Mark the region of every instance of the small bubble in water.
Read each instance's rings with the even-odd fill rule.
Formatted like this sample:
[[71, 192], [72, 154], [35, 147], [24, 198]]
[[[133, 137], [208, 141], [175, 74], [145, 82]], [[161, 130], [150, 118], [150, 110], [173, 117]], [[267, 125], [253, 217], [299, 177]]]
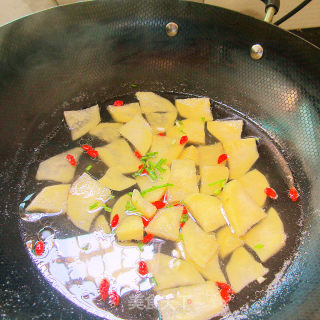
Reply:
[[43, 241], [50, 237], [54, 236], [54, 231], [53, 229], [49, 227], [44, 227], [46, 228], [41, 229], [38, 234], [39, 239], [43, 240]]

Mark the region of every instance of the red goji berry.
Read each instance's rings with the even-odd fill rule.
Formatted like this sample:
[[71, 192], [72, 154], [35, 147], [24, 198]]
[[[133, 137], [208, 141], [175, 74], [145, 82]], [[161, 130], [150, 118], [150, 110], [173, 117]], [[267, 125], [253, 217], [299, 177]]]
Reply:
[[86, 151], [91, 150], [92, 150], [92, 147], [88, 145], [82, 145], [82, 149]]
[[150, 220], [146, 219], [148, 218], [142, 217], [141, 217], [144, 227], [147, 227], [150, 222]]
[[221, 289], [223, 289], [228, 291], [228, 293], [233, 294], [235, 294], [232, 288], [228, 284], [220, 282], [216, 282], [217, 286]]
[[150, 242], [153, 238], [153, 234], [147, 234], [142, 241], [142, 243], [144, 243], [145, 244]]
[[111, 227], [113, 228], [117, 226], [119, 221], [119, 216], [117, 213], [113, 218], [111, 222]]
[[100, 296], [103, 301], [107, 301], [106, 300], [108, 297], [109, 286], [110, 286], [108, 281], [107, 279], [103, 279], [100, 284]]
[[223, 288], [220, 292], [220, 294], [225, 303], [227, 304], [231, 299], [230, 293], [226, 290], [224, 289]]
[[120, 301], [120, 298], [116, 291], [113, 290], [110, 294], [110, 299], [112, 303], [114, 306], [118, 306]]
[[216, 283], [220, 290], [220, 294], [225, 303], [228, 303], [231, 299], [231, 295], [234, 295], [235, 293], [229, 285], [225, 283], [217, 282]]
[[291, 187], [289, 191], [289, 195], [290, 199], [294, 202], [296, 202], [299, 196], [299, 195], [295, 187]]
[[89, 149], [87, 152], [89, 156], [93, 157], [94, 158], [98, 157], [99, 154], [97, 153], [99, 152], [93, 149]]
[[69, 163], [74, 166], [76, 166], [76, 161], [73, 155], [69, 154], [67, 154], [66, 158]]
[[157, 134], [160, 136], [165, 136], [165, 133], [161, 132]]
[[166, 203], [165, 203], [161, 201], [156, 201], [152, 203], [157, 209], [160, 209], [166, 206]]
[[221, 154], [218, 158], [217, 163], [219, 164], [227, 160], [228, 159], [228, 155], [226, 154]]
[[145, 275], [149, 272], [148, 271], [147, 265], [144, 261], [140, 261], [139, 263], [139, 267], [138, 270], [139, 274], [144, 276]]
[[187, 302], [187, 304], [192, 304], [192, 299], [188, 299]]
[[45, 247], [44, 242], [40, 240], [41, 241], [39, 241], [35, 244], [34, 251], [37, 256], [41, 256], [43, 254]]
[[186, 136], [182, 136], [180, 139], [180, 143], [181, 145], [187, 143], [188, 139], [188, 137]]
[[182, 213], [183, 215], [188, 214], [188, 212], [185, 206], [183, 206], [183, 209]]
[[136, 150], [135, 151], [134, 153], [135, 155], [138, 159], [141, 159], [142, 156], [140, 152]]
[[125, 103], [121, 100], [117, 100], [113, 102], [115, 103], [112, 105], [117, 106], [123, 106], [124, 104]]
[[[148, 174], [148, 173], [145, 168], [142, 172], [142, 174]], [[138, 168], [138, 170], [141, 170], [143, 167], [143, 165], [140, 165]]]
[[264, 191], [266, 195], [270, 198], [275, 200], [276, 199], [278, 198], [278, 194], [276, 192], [273, 188], [267, 187]]
[[183, 227], [185, 224], [185, 222], [181, 222], [180, 224], [180, 228], [184, 228]]

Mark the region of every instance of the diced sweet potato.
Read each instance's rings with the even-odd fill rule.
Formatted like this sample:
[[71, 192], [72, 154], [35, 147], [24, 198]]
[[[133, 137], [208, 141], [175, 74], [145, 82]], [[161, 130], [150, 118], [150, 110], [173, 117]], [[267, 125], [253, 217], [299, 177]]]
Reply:
[[137, 115], [141, 115], [141, 111], [139, 103], [129, 103], [131, 104], [126, 104], [122, 106], [117, 106], [109, 105], [107, 108], [110, 114], [114, 121], [118, 122], [123, 123], [129, 122], [132, 119]]
[[100, 230], [104, 231], [107, 234], [109, 234], [111, 231], [110, 227], [104, 215], [99, 215], [101, 216], [98, 216], [94, 224], [95, 230], [99, 231]]
[[179, 235], [180, 221], [182, 213], [182, 206], [177, 206], [175, 207], [165, 208], [158, 210], [157, 214], [153, 218], [146, 228], [146, 232], [155, 236], [165, 239], [175, 241], [179, 241]]
[[238, 180], [232, 180], [226, 184], [223, 191], [221, 196], [222, 200], [223, 207], [233, 230], [239, 236], [243, 235], [255, 224], [265, 217], [265, 213], [256, 203], [249, 195], [244, 189]]
[[186, 118], [199, 120], [203, 119], [206, 121], [211, 120], [213, 119], [210, 107], [210, 102], [209, 98], [189, 98], [185, 99], [176, 99], [175, 103], [179, 113], [182, 117]]
[[141, 217], [132, 215], [124, 218], [119, 225], [116, 230], [116, 234], [119, 241], [126, 241], [135, 240], [139, 241], [143, 239], [144, 232], [143, 227], [144, 229], [143, 223]]
[[232, 255], [230, 260], [227, 265], [226, 270], [232, 289], [237, 293], [241, 291], [245, 286], [263, 276], [268, 273], [269, 270], [260, 263], [256, 261], [250, 253], [244, 248], [240, 247], [234, 251]]
[[177, 112], [176, 111], [172, 112], [164, 113], [147, 113], [146, 116], [147, 120], [149, 123], [152, 129], [155, 134], [162, 132], [166, 132], [169, 128], [173, 127], [174, 124], [177, 116]]
[[225, 227], [218, 231], [216, 235], [219, 246], [219, 251], [222, 258], [224, 258], [236, 249], [244, 244], [244, 241], [241, 239], [236, 235], [232, 233], [229, 226], [225, 226]]
[[111, 190], [120, 191], [124, 190], [132, 186], [136, 183], [135, 179], [130, 178], [124, 175], [120, 172], [118, 168], [116, 168], [112, 167], [108, 169], [106, 173], [99, 181], [101, 184], [111, 189]]
[[247, 138], [243, 139], [228, 141], [224, 142], [223, 146], [226, 154], [228, 155], [228, 162], [230, 174], [230, 179], [237, 179], [243, 176], [252, 166], [255, 163], [259, 156], [257, 149], [256, 142], [256, 138]]
[[209, 121], [207, 124], [207, 128], [210, 133], [217, 139], [223, 143], [228, 141], [240, 139], [241, 137], [242, 130], [243, 124], [243, 120], [228, 120], [226, 121]]
[[218, 164], [218, 159], [220, 155], [224, 153], [224, 151], [223, 147], [221, 143], [216, 143], [212, 145], [199, 146], [198, 148], [199, 154], [199, 163], [200, 167], [207, 166], [224, 166], [226, 165], [226, 161], [225, 161], [220, 164]]
[[116, 202], [112, 208], [111, 214], [110, 217], [110, 221], [112, 221], [113, 217], [118, 214], [119, 218], [119, 224], [123, 218], [127, 216], [125, 212], [126, 210], [126, 205], [128, 201], [131, 201], [131, 197], [127, 194], [125, 194], [119, 198]]
[[176, 112], [176, 109], [172, 103], [168, 100], [152, 92], [137, 92], [136, 95], [138, 100], [139, 100], [142, 112], [142, 113], [163, 112]]
[[134, 154], [131, 149], [128, 143], [123, 139], [118, 139], [109, 144], [105, 145], [106, 146], [96, 148], [102, 161], [109, 167], [116, 167], [120, 172], [125, 173], [131, 173], [137, 171], [140, 164], [140, 162]]
[[64, 183], [70, 183], [73, 178], [75, 173], [76, 167], [70, 164], [66, 158], [68, 154], [72, 155], [77, 163], [82, 153], [82, 149], [77, 147], [52, 157], [40, 163], [36, 176], [36, 180], [50, 180], [59, 182]]
[[120, 138], [119, 128], [121, 127], [121, 123], [100, 123], [94, 128], [89, 131], [90, 134], [95, 136], [101, 140], [103, 140], [107, 142], [111, 142], [119, 138]]
[[153, 217], [155, 215], [157, 208], [142, 197], [140, 193], [137, 189], [134, 189], [133, 191], [132, 198], [132, 202], [133, 206], [135, 206], [138, 212], [139, 212], [144, 216], [149, 219]]
[[268, 212], [266, 217], [249, 231], [244, 237], [245, 243], [252, 248], [256, 252], [260, 259], [264, 262], [279, 251], [285, 245], [286, 237], [284, 230], [283, 224], [277, 212], [271, 207]]
[[168, 202], [173, 202], [180, 201], [186, 198], [190, 194], [199, 192], [197, 179], [195, 165], [194, 161], [185, 159], [186, 160], [175, 160], [172, 162], [170, 178], [168, 182], [174, 185], [168, 188]]
[[72, 140], [76, 140], [85, 134], [98, 125], [99, 122], [101, 121], [99, 107], [96, 105], [85, 109], [73, 111], [65, 111], [64, 116], [67, 124], [71, 132]]
[[200, 274], [193, 265], [183, 260], [174, 258], [170, 256], [161, 253], [157, 253], [153, 256], [153, 260], [147, 261], [148, 270], [155, 278], [157, 283], [156, 290], [161, 290], [183, 286], [197, 284], [205, 282]]
[[198, 149], [194, 146], [192, 145], [184, 149], [179, 158], [180, 159], [182, 160], [185, 159], [193, 160], [195, 163], [195, 165], [199, 165], [199, 154]]
[[215, 197], [205, 194], [200, 193], [196, 193], [190, 195], [184, 199], [187, 208], [191, 213], [205, 232], [209, 232], [213, 231], [226, 224], [226, 222], [221, 212], [222, 208], [221, 200]]
[[227, 167], [214, 165], [216, 166], [205, 166], [201, 167], [200, 171], [201, 177], [200, 192], [203, 193], [211, 195], [218, 195], [227, 181], [228, 181], [229, 174], [229, 170]]

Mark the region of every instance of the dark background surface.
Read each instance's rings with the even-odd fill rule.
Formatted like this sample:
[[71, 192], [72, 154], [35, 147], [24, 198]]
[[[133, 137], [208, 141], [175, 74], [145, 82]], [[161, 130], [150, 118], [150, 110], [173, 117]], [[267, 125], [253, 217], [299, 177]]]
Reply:
[[307, 29], [301, 29], [291, 30], [293, 33], [301, 37], [315, 45], [319, 47], [320, 49], [320, 28], [309, 28]]

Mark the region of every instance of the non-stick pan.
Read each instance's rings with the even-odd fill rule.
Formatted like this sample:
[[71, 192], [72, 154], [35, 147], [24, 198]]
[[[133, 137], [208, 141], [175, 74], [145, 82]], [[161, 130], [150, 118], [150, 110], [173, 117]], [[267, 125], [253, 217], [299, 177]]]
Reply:
[[[112, 0], [86, 2], [51, 9], [13, 22], [0, 29], [0, 179], [0, 318], [5, 319], [96, 319], [96, 315], [83, 309], [52, 287], [34, 263], [24, 243], [26, 235], [19, 214], [19, 205], [34, 188], [33, 179], [39, 162], [63, 149], [68, 132], [62, 120], [64, 110], [79, 109], [98, 103], [105, 118], [105, 105], [117, 96], [133, 101], [135, 91], [155, 91], [171, 99], [187, 96], [207, 96], [211, 98], [213, 114], [216, 118], [239, 117], [245, 119], [245, 135], [260, 135], [259, 149], [261, 156], [260, 169], [266, 172], [279, 193], [279, 198], [286, 199], [289, 185], [296, 185], [301, 196], [297, 204], [284, 200], [274, 204], [281, 214], [288, 237], [287, 247], [269, 261], [269, 266], [278, 275], [261, 285], [258, 291], [251, 287], [232, 305], [233, 314], [226, 315], [224, 319], [319, 319], [320, 293], [320, 174], [320, 51], [316, 47], [293, 35], [274, 26], [225, 9], [182, 1]], [[257, 60], [251, 59], [250, 50], [255, 43], [263, 47], [263, 57]], [[168, 37], [165, 26], [172, 21], [178, 25], [178, 35]], [[143, 312], [134, 319], [144, 319]]]

